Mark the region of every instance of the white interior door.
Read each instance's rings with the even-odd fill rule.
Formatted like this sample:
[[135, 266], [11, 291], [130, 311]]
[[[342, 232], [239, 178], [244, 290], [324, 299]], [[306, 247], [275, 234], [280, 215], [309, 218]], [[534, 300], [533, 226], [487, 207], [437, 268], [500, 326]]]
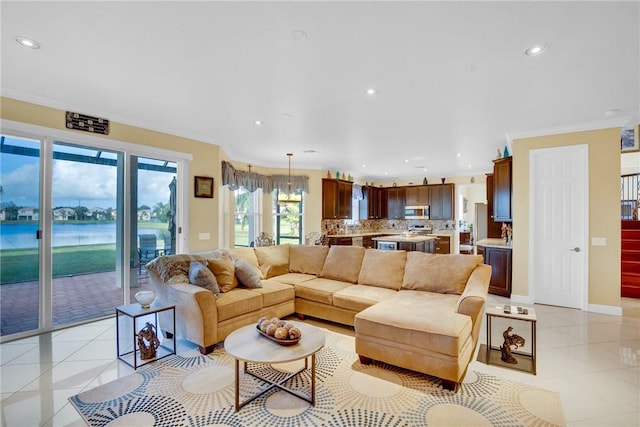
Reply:
[[530, 200], [532, 225], [530, 231], [531, 252], [532, 256], [530, 272], [534, 301], [538, 303], [583, 309], [587, 309], [588, 223], [588, 149], [586, 145], [578, 145], [530, 151]]

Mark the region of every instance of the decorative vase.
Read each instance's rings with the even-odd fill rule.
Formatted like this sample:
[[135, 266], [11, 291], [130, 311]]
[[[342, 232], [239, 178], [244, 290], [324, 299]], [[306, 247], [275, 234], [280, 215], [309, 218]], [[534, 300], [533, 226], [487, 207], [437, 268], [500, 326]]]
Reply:
[[144, 290], [136, 293], [134, 297], [135, 297], [136, 301], [140, 304], [142, 308], [149, 308], [152, 302], [155, 300], [156, 296], [155, 292], [150, 290]]
[[442, 177], [441, 179], [441, 183], [444, 184], [446, 180], [446, 178]]
[[424, 177], [423, 181], [423, 185], [428, 185], [428, 181], [426, 177]]
[[336, 179], [339, 179], [340, 178], [340, 174], [339, 171], [336, 171]]
[[505, 158], [509, 157], [510, 155], [509, 151], [507, 146], [505, 146], [503, 156]]
[[331, 174], [329, 170], [327, 172], [326, 178], [329, 179], [331, 178]]

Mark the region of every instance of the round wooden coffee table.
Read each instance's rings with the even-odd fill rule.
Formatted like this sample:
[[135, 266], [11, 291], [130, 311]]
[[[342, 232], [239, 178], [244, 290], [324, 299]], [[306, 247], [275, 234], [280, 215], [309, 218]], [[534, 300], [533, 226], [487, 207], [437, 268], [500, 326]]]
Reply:
[[[301, 329], [301, 339], [296, 345], [281, 345], [261, 335], [254, 324], [243, 327], [231, 333], [225, 340], [224, 345], [225, 351], [235, 359], [235, 410], [237, 411], [245, 405], [261, 395], [274, 388], [278, 388], [304, 400], [315, 406], [315, 385], [316, 380], [315, 369], [316, 365], [315, 354], [325, 345], [325, 333], [317, 327], [294, 321], [286, 321]], [[274, 364], [294, 361], [302, 359], [305, 361], [304, 367], [277, 381], [265, 378], [248, 369], [248, 363], [259, 364]], [[239, 388], [240, 361], [244, 362], [244, 372], [270, 384], [270, 386], [240, 403]], [[284, 386], [286, 382], [307, 369], [309, 357], [311, 361], [311, 395], [307, 396], [299, 391], [290, 389]]]

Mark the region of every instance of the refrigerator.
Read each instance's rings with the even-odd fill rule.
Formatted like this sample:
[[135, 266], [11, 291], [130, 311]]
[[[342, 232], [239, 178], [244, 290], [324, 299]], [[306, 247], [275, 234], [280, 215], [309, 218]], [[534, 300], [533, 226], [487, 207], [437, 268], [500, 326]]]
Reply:
[[488, 216], [487, 203], [475, 203], [475, 213], [474, 236], [474, 242], [487, 238]]

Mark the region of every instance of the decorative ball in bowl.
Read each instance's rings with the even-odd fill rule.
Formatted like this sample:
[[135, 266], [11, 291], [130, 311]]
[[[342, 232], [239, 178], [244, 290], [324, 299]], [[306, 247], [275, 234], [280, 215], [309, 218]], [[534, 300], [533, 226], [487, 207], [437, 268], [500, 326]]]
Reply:
[[151, 304], [155, 299], [156, 295], [154, 291], [148, 290], [144, 290], [136, 293], [135, 296], [136, 301], [143, 307], [141, 308], [149, 308]]

